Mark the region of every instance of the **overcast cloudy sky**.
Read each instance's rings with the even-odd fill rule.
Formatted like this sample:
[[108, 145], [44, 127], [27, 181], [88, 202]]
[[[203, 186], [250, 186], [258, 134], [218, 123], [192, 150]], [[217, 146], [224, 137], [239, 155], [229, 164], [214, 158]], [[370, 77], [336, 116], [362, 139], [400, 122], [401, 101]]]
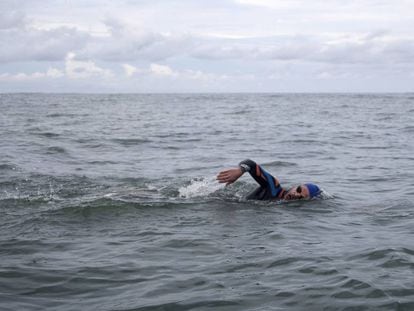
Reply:
[[389, 92], [414, 91], [414, 0], [208, 0], [126, 0], [122, 1], [96, 0], [44, 0], [40, 1], [20, 0], [0, 0], [0, 92], [34, 91], [47, 92], [361, 92]]

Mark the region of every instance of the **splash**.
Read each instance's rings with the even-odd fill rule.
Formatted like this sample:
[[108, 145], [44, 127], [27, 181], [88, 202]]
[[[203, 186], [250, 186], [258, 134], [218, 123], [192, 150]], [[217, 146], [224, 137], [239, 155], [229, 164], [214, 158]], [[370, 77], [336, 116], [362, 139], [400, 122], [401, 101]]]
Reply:
[[321, 188], [321, 193], [317, 196], [320, 198], [324, 200], [333, 199], [334, 197], [333, 195], [329, 193], [326, 190], [322, 189]]
[[183, 186], [178, 189], [180, 197], [184, 198], [188, 198], [201, 197], [207, 196], [219, 190], [224, 188], [224, 184], [220, 184], [217, 182], [215, 177], [211, 177], [205, 178], [200, 178], [192, 179], [189, 185]]

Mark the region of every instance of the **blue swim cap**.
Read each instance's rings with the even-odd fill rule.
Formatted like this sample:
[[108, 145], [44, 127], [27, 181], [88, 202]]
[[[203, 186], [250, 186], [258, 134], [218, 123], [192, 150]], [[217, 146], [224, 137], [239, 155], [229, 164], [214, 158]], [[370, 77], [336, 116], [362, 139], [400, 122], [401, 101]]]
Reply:
[[304, 185], [307, 186], [307, 187], [309, 191], [310, 198], [312, 198], [320, 194], [321, 190], [320, 189], [317, 185], [311, 183], [308, 183]]

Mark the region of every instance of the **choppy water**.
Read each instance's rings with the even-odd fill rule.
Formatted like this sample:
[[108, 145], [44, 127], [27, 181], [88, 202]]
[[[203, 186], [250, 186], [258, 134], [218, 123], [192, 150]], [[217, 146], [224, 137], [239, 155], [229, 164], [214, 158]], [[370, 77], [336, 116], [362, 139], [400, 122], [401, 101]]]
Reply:
[[[414, 95], [307, 94], [159, 95], [75, 95], [2, 94], [0, 102], [0, 310], [414, 310]], [[316, 182], [332, 197], [308, 202], [271, 203], [246, 201], [242, 197], [256, 185], [248, 176], [226, 189], [214, 182], [214, 176], [220, 169], [233, 166], [245, 158], [252, 158], [278, 177], [285, 186], [303, 182]]]

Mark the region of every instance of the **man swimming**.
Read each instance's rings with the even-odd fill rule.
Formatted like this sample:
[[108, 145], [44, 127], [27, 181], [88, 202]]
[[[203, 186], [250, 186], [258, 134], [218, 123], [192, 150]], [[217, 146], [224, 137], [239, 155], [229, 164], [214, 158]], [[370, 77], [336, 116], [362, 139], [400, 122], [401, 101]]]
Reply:
[[309, 183], [299, 185], [288, 190], [282, 188], [278, 180], [267, 172], [259, 165], [249, 159], [247, 159], [239, 163], [238, 167], [221, 171], [217, 176], [217, 180], [221, 183], [231, 184], [238, 180], [245, 172], [248, 172], [260, 186], [246, 197], [247, 199], [260, 200], [289, 200], [310, 199], [320, 194], [321, 190], [317, 185]]

